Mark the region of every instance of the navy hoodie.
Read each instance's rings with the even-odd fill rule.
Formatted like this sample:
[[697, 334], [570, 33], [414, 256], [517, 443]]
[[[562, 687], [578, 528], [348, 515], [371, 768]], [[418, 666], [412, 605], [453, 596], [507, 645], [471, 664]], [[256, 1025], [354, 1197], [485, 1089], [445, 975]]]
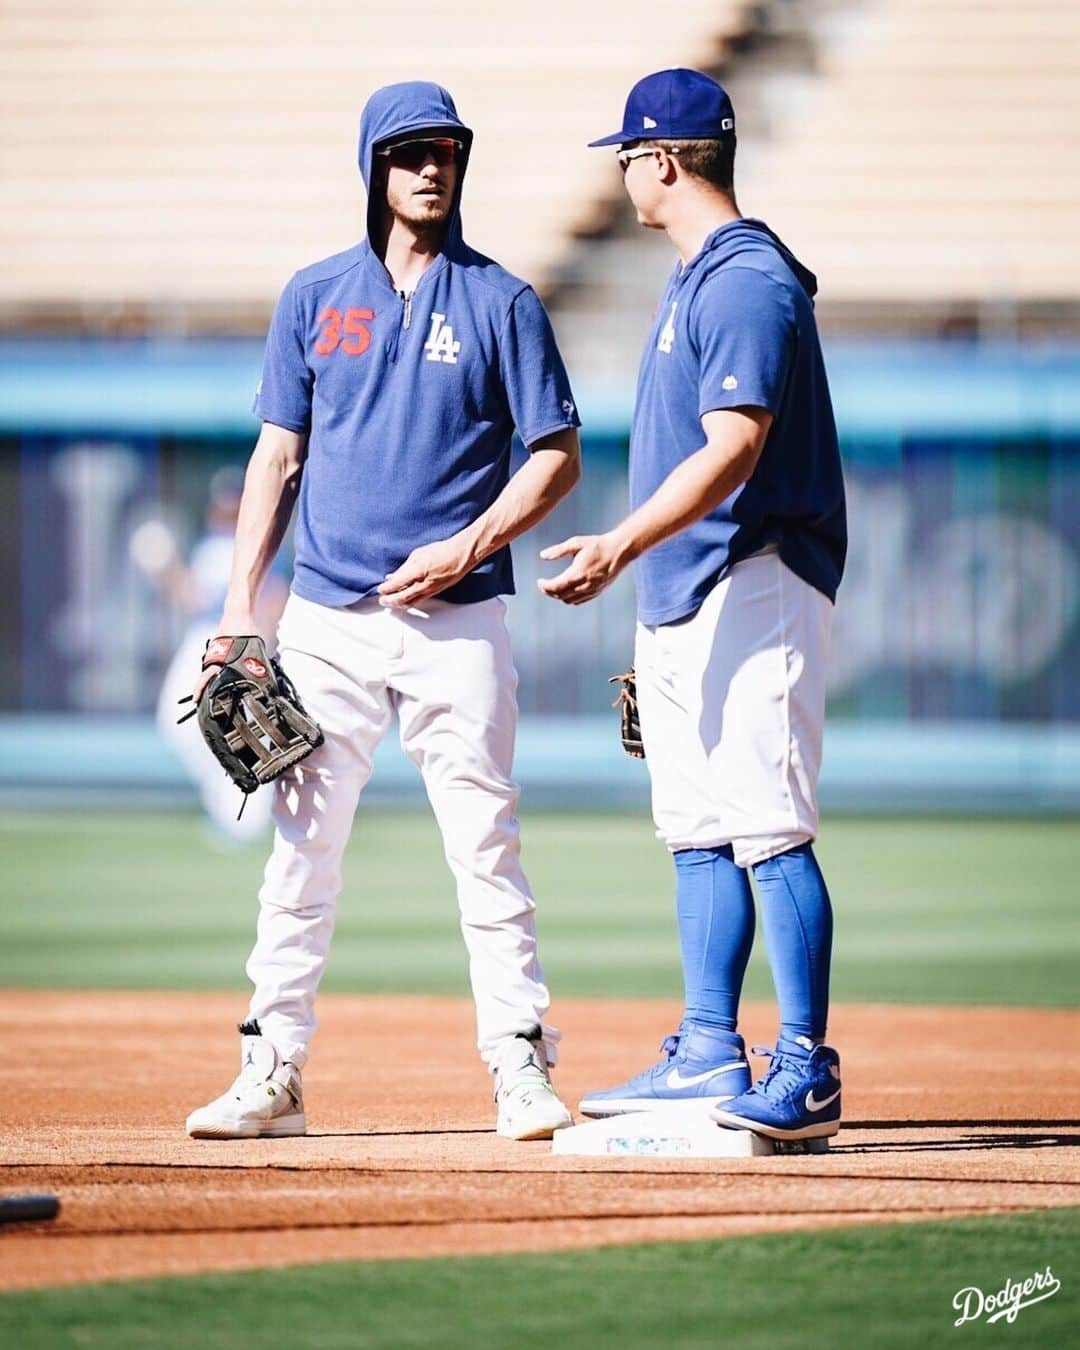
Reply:
[[[359, 165], [368, 189], [368, 236], [353, 248], [296, 272], [279, 299], [269, 332], [255, 412], [263, 421], [310, 434], [296, 522], [294, 592], [318, 603], [341, 607], [367, 596], [420, 545], [444, 539], [473, 522], [494, 501], [509, 479], [511, 438], [516, 427], [526, 445], [579, 423], [569, 383], [544, 307], [530, 286], [463, 243], [459, 205], [472, 137], [446, 91], [432, 82], [410, 82], [386, 87], [371, 95], [360, 122]], [[387, 141], [428, 131], [463, 141], [455, 202], [440, 253], [408, 297], [401, 296], [371, 243], [386, 205], [371, 190], [374, 151]], [[469, 603], [514, 591], [510, 552], [504, 547], [439, 598]]]
[[761, 221], [741, 218], [712, 232], [695, 258], [674, 272], [658, 308], [640, 365], [630, 450], [631, 501], [634, 508], [650, 497], [675, 467], [705, 444], [701, 418], [708, 411], [745, 406], [767, 409], [775, 418], [755, 471], [747, 482], [704, 518], [642, 556], [635, 565], [639, 619], [648, 626], [673, 622], [692, 614], [732, 565], [769, 544], [776, 544], [787, 567], [833, 600], [843, 572], [847, 542], [844, 488], [836, 429], [813, 309], [816, 279]]

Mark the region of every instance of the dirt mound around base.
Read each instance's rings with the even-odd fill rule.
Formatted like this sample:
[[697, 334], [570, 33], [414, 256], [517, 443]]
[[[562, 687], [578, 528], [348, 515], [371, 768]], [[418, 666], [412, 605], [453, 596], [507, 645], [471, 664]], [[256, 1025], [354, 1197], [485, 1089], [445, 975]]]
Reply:
[[[310, 1135], [281, 1141], [195, 1142], [182, 1133], [186, 1112], [223, 1090], [236, 1071], [237, 1040], [229, 1028], [245, 1012], [242, 998], [224, 995], [2, 992], [0, 1015], [17, 1052], [8, 1063], [0, 1163], [0, 1193], [54, 1190], [64, 1205], [56, 1222], [0, 1228], [0, 1288], [346, 1259], [534, 1250], [722, 1236], [840, 1224], [914, 1220], [1080, 1203], [1080, 1013], [1031, 1010], [849, 1006], [836, 1008], [830, 1033], [844, 1060], [845, 1127], [827, 1156], [702, 1160], [554, 1158], [547, 1143], [513, 1144], [494, 1135], [490, 1082], [474, 1053], [471, 1004], [455, 999], [323, 997], [321, 1028], [304, 1080]], [[559, 1004], [565, 1046], [556, 1081], [568, 1102], [641, 1069], [679, 1012], [660, 1003], [580, 1001]], [[748, 1041], [773, 1039], [772, 1008], [750, 1005], [745, 1020]]]

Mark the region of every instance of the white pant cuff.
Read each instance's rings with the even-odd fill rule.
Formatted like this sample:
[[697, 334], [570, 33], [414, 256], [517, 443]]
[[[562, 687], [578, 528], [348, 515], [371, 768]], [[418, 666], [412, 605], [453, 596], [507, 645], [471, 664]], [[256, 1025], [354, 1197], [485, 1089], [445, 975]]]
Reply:
[[[500, 1048], [508, 1041], [519, 1035], [525, 1036], [531, 1028], [523, 1028], [522, 1031], [503, 1036], [479, 1045], [481, 1056], [489, 1072], [494, 1072], [494, 1065]], [[558, 1044], [561, 1038], [561, 1032], [556, 1028], [544, 1023], [541, 1027], [541, 1041], [544, 1047], [546, 1061], [549, 1068], [555, 1067], [558, 1059]]]
[[718, 849], [731, 845], [735, 864], [745, 869], [814, 839], [815, 833], [804, 830], [772, 835], [747, 837], [733, 840], [718, 838], [712, 835], [698, 839], [684, 838], [664, 840], [666, 848], [673, 854], [681, 851]]

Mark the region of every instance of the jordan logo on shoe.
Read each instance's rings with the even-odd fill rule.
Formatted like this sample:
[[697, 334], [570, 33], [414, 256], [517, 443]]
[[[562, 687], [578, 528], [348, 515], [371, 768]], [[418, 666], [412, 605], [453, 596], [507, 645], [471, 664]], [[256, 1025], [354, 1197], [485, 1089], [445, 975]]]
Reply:
[[806, 1094], [805, 1103], [806, 1109], [810, 1112], [817, 1112], [823, 1110], [840, 1097], [842, 1091], [838, 1090], [824, 1100], [819, 1101], [815, 1098], [813, 1089]]
[[743, 1067], [741, 1060], [732, 1063], [715, 1067], [702, 1073], [683, 1077], [678, 1068], [673, 1068], [668, 1074], [666, 1080], [667, 1086], [675, 1090], [691, 1087], [707, 1081], [722, 1073]]

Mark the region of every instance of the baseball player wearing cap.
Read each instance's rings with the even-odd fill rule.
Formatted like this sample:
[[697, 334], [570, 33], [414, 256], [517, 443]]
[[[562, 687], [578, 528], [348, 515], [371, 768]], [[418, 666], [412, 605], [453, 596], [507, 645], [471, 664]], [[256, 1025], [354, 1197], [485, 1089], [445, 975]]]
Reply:
[[[840, 1126], [839, 1056], [825, 1045], [832, 925], [830, 898], [813, 852], [831, 615], [846, 552], [844, 491], [837, 438], [813, 310], [816, 280], [762, 222], [740, 217], [733, 189], [735, 114], [723, 88], [697, 71], [669, 70], [644, 78], [630, 93], [621, 130], [592, 144], [617, 146], [626, 189], [642, 226], [665, 229], [680, 256], [646, 341], [638, 378], [630, 451], [631, 515], [604, 534], [572, 538], [543, 552], [548, 559], [572, 558], [562, 574], [539, 583], [548, 595], [581, 605], [601, 592], [626, 565], [634, 561], [639, 610], [635, 650], [638, 701], [658, 834], [675, 858], [677, 908], [685, 985], [685, 1012], [679, 1031], [665, 1040], [661, 1062], [624, 1084], [586, 1096], [581, 1111], [594, 1116], [677, 1103], [709, 1108], [720, 1123], [779, 1138], [829, 1136]], [[780, 1032], [767, 1074], [753, 1086], [737, 1024], [739, 997], [756, 925], [750, 871], [756, 879], [780, 1012]]]
[[[422, 773], [457, 889], [477, 1016], [479, 1050], [495, 1077], [499, 1133], [517, 1139], [546, 1137], [572, 1119], [548, 1079], [559, 1033], [545, 1021], [550, 1001], [537, 957], [533, 899], [519, 861], [518, 791], [510, 776], [516, 724], [516, 684], [501, 596], [513, 590], [509, 542], [548, 513], [579, 478], [578, 417], [547, 316], [533, 289], [463, 243], [458, 207], [472, 139], [444, 88], [412, 81], [380, 89], [369, 99], [361, 121], [359, 161], [368, 190], [367, 238], [354, 248], [299, 271], [285, 287], [272, 320], [255, 410], [264, 424], [247, 472], [222, 634], [250, 633], [253, 600], [299, 495], [293, 588], [278, 631], [281, 662], [325, 735], [324, 745], [277, 783], [274, 804], [275, 841], [261, 891], [257, 940], [246, 969], [255, 987], [243, 1033], [241, 1074], [226, 1094], [189, 1116], [186, 1129], [196, 1138], [303, 1134], [306, 1127], [300, 1077], [315, 1027], [314, 998], [328, 955], [341, 880], [340, 862], [376, 747], [396, 713], [402, 746]], [[514, 428], [532, 453], [517, 474], [508, 474]]]

